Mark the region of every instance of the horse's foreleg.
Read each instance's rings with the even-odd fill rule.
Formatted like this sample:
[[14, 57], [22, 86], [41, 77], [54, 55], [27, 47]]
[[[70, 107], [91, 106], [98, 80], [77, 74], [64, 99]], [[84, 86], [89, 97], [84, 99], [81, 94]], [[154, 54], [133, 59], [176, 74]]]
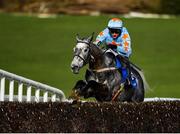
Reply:
[[94, 88], [97, 82], [92, 80], [88, 82], [86, 86], [85, 86], [83, 90], [84, 90], [84, 98], [94, 97], [95, 88]]
[[97, 101], [105, 101], [109, 94], [109, 92], [108, 88], [105, 84], [99, 83], [93, 80], [91, 80], [91, 82], [90, 80], [86, 86], [85, 85], [84, 92], [85, 90], [84, 98], [95, 97]]
[[77, 82], [74, 87], [73, 86], [72, 92], [70, 96], [70, 98], [77, 99], [79, 99], [79, 97], [84, 95], [83, 90], [87, 83], [85, 82], [87, 81], [81, 80], [77, 81]]

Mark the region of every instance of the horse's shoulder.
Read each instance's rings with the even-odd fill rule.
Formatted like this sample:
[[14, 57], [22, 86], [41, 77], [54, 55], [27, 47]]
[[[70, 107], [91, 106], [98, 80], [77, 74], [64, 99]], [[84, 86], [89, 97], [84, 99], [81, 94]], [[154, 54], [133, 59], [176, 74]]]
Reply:
[[86, 72], [85, 77], [86, 81], [95, 80], [95, 75], [92, 70], [87, 69]]

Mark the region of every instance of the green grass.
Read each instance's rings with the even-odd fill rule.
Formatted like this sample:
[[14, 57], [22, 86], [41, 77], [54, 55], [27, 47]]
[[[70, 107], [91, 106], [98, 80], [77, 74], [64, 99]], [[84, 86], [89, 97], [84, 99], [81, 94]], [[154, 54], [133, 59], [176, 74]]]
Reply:
[[[55, 19], [40, 19], [35, 17], [25, 16], [17, 16], [6, 14], [0, 14], [0, 68], [19, 75], [62, 89], [68, 97], [73, 86], [78, 79], [84, 79], [84, 68], [79, 75], [75, 75], [71, 72], [70, 65], [72, 58], [72, 50], [76, 42], [75, 37], [77, 33], [83, 36], [87, 36], [94, 32], [97, 34], [106, 26], [108, 19], [113, 16], [101, 16], [97, 17], [87, 16], [70, 16], [66, 15], [60, 16]], [[131, 56], [132, 61], [143, 69], [147, 79], [152, 89], [146, 93], [146, 97], [180, 97], [180, 75], [179, 71], [180, 67], [180, 59], [179, 61], [180, 53], [180, 30], [179, 26], [180, 22], [180, 18], [174, 19], [128, 19], [122, 18], [131, 35], [132, 41], [133, 54]]]

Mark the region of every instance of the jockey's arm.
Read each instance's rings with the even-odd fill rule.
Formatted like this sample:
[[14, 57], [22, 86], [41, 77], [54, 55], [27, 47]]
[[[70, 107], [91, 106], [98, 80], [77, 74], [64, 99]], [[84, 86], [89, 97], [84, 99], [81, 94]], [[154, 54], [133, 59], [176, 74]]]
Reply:
[[131, 45], [131, 40], [128, 32], [126, 28], [125, 27], [123, 28], [122, 39], [121, 46], [118, 46], [117, 48], [117, 52], [121, 55], [127, 58], [129, 58], [129, 56], [130, 56], [132, 52]]
[[100, 32], [96, 38], [96, 41], [95, 39], [94, 44], [98, 45], [98, 46], [102, 47], [102, 46], [105, 42], [107, 33], [107, 29], [104, 29], [104, 30]]
[[[129, 56], [130, 56], [132, 52], [131, 45], [131, 40], [128, 32], [126, 28], [124, 27], [123, 26], [122, 33], [122, 39], [120, 43], [120, 46], [116, 46], [116, 50], [120, 55], [124, 57], [129, 58]], [[105, 29], [101, 32], [99, 34], [96, 39], [94, 43], [95, 44], [101, 47], [102, 49], [105, 45], [106, 48], [108, 46], [115, 47], [114, 45], [107, 45], [106, 43], [106, 39], [109, 33], [108, 29], [107, 28]]]

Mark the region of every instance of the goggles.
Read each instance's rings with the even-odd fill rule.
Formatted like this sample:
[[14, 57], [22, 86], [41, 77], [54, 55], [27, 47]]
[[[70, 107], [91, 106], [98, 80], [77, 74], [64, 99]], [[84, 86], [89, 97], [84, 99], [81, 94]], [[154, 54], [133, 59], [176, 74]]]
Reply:
[[116, 33], [116, 34], [120, 34], [121, 32], [121, 30], [120, 29], [116, 29], [108, 28], [111, 34]]

